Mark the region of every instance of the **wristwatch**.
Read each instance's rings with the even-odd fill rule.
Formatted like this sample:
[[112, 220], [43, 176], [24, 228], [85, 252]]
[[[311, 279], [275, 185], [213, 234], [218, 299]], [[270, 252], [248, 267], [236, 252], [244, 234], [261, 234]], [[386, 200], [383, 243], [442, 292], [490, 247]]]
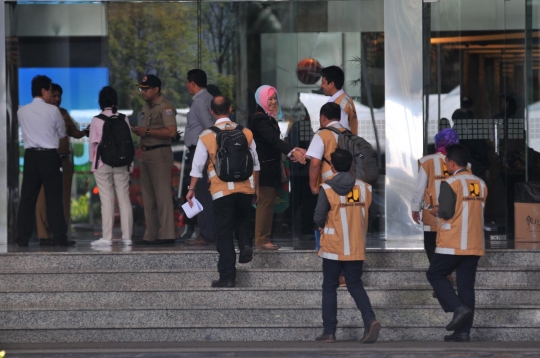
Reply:
[[190, 191], [195, 191], [195, 188], [192, 188], [188, 186], [187, 189], [188, 191], [192, 190]]
[[150, 131], [149, 127], [146, 131], [145, 135], [146, 137], [150, 136]]

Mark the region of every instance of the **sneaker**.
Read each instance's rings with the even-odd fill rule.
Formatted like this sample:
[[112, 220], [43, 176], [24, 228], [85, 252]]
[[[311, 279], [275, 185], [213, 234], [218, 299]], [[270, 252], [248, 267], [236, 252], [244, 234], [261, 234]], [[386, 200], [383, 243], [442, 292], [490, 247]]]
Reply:
[[122, 243], [126, 246], [131, 246], [132, 244], [132, 240], [130, 239], [122, 239]]
[[95, 241], [91, 242], [91, 246], [110, 246], [112, 245], [112, 241], [110, 240], [108, 240], [101, 238], [100, 239]]

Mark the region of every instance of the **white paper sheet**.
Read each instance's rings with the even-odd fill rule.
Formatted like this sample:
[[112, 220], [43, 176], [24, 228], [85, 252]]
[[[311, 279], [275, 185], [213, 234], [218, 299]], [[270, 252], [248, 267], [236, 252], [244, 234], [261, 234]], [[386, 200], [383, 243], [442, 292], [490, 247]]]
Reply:
[[193, 206], [191, 208], [188, 201], [181, 206], [189, 219], [195, 216], [202, 211], [203, 211], [203, 207], [199, 201], [195, 198], [192, 199]]

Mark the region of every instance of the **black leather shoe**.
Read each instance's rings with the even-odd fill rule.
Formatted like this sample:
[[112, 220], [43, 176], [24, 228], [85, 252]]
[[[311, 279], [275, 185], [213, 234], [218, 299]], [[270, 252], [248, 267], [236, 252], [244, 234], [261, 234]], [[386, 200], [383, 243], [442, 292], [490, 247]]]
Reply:
[[335, 335], [333, 334], [327, 334], [323, 333], [323, 334], [317, 337], [316, 340], [317, 341], [323, 342], [326, 343], [334, 343], [337, 341]]
[[239, 259], [238, 262], [241, 263], [248, 263], [253, 260], [252, 259], [253, 252], [252, 247], [248, 246], [244, 246], [243, 250], [240, 251]]
[[185, 232], [185, 233], [180, 236], [179, 239], [184, 240], [186, 240], [190, 239], [193, 234], [195, 230], [194, 227], [192, 227], [188, 226], [188, 227]]
[[446, 330], [449, 331], [454, 331], [460, 328], [473, 314], [472, 310], [467, 307], [468, 306], [463, 305], [455, 309], [452, 321], [446, 326]]
[[55, 243], [59, 246], [61, 246], [68, 247], [73, 246], [77, 243], [75, 241], [71, 240], [65, 240], [67, 241], [62, 241]]
[[444, 336], [444, 341], [447, 342], [470, 342], [470, 337], [469, 333], [464, 332], [462, 333], [458, 333], [454, 332], [453, 334]]
[[361, 342], [366, 344], [369, 343], [373, 343], [377, 341], [381, 327], [381, 324], [376, 320], [372, 320], [369, 324], [367, 328], [365, 328], [363, 338]]
[[51, 239], [39, 239], [39, 246], [57, 246], [57, 243]]
[[174, 245], [176, 241], [175, 239], [168, 239], [164, 240], [156, 240], [160, 243], [158, 244], [165, 245]]
[[235, 287], [235, 282], [233, 281], [225, 281], [215, 280], [211, 282], [211, 287], [221, 287], [230, 288]]
[[141, 240], [134, 242], [132, 243], [136, 245], [151, 246], [172, 245], [174, 245], [176, 241], [174, 240], [176, 239], [167, 239], [165, 240], [151, 240], [153, 241], [147, 240]]

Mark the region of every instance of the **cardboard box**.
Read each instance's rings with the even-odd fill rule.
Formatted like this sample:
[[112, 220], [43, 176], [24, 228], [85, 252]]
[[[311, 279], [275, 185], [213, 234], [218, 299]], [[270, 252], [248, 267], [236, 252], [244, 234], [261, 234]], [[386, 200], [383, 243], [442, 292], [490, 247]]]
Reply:
[[540, 203], [514, 203], [515, 213], [515, 242], [540, 242]]

